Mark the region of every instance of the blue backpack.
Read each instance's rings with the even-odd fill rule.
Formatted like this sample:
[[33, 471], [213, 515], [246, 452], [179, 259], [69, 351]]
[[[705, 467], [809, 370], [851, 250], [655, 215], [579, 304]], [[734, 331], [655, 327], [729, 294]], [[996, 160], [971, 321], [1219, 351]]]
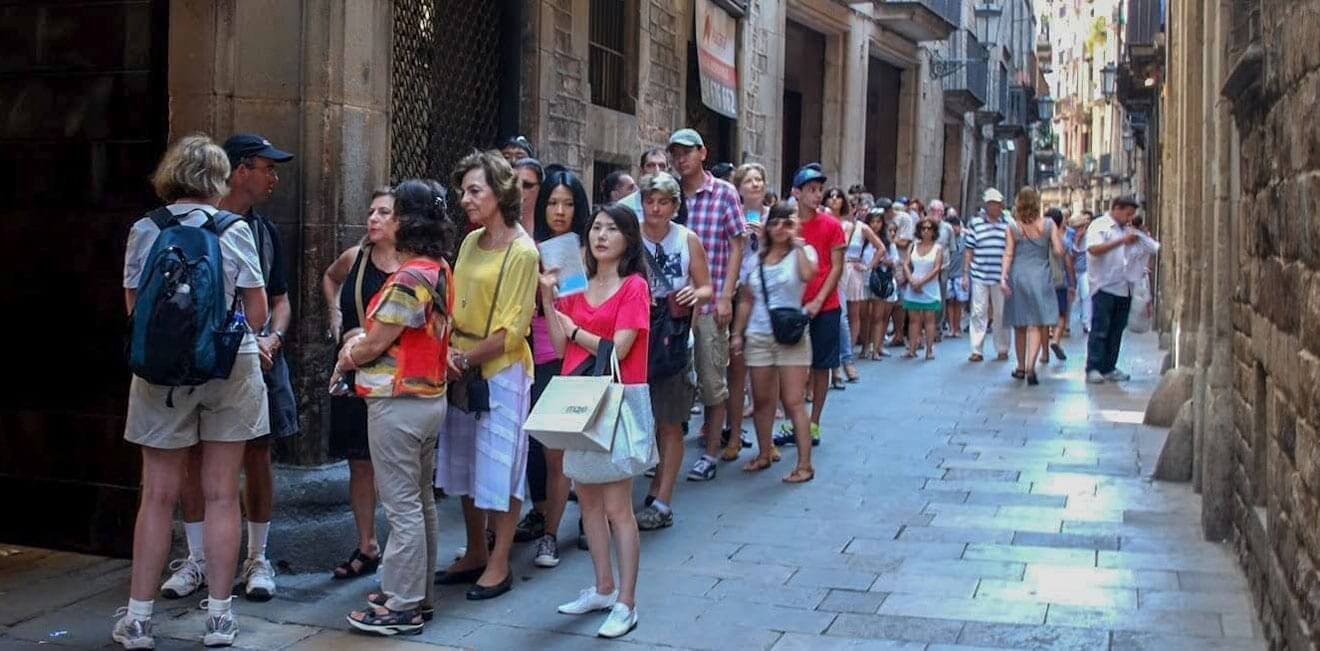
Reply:
[[160, 231], [147, 258], [130, 318], [129, 366], [133, 374], [152, 384], [171, 387], [199, 385], [213, 379], [228, 378], [247, 328], [236, 291], [233, 303], [226, 309], [223, 259], [220, 247], [220, 234], [243, 218], [233, 213], [219, 211], [199, 227], [184, 226], [166, 207], [147, 214]]

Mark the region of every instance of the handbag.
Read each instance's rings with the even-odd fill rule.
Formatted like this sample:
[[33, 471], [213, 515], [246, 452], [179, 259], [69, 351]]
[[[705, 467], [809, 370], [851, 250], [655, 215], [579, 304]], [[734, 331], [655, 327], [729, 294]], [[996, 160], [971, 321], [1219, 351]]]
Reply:
[[[450, 383], [446, 392], [449, 404], [469, 414], [478, 414], [490, 412], [490, 392], [488, 380], [482, 376], [480, 366], [466, 369], [459, 379]], [[484, 333], [479, 339], [473, 336], [455, 329], [455, 333], [473, 339], [484, 340], [489, 336], [499, 295], [513, 243], [512, 241], [506, 250], [500, 269]]]
[[689, 363], [689, 335], [691, 328], [691, 307], [677, 305], [672, 285], [664, 274], [659, 262], [650, 251], [643, 249], [648, 266], [650, 282], [669, 290], [664, 299], [653, 299], [650, 312], [650, 330], [648, 336], [648, 380], [652, 382], [670, 377], [685, 370]]
[[872, 295], [879, 299], [888, 299], [893, 293], [895, 289], [895, 281], [893, 271], [887, 267], [882, 265], [878, 265], [871, 270], [868, 280], [869, 289]]
[[609, 452], [613, 442], [613, 418], [617, 418], [619, 394], [610, 395], [609, 389], [613, 382], [609, 367], [602, 369], [598, 360], [612, 356], [613, 343], [603, 339], [598, 345], [597, 356], [589, 358], [570, 374], [553, 377], [532, 409], [523, 427], [524, 431], [549, 449]]
[[607, 395], [607, 402], [602, 408], [600, 423], [601, 431], [609, 431], [612, 442], [609, 452], [569, 449], [564, 452], [563, 470], [566, 476], [581, 483], [600, 484], [625, 480], [639, 475], [659, 463], [659, 458], [648, 384], [631, 385], [622, 383], [617, 356], [610, 354], [612, 376]]
[[[770, 307], [770, 297], [764, 273], [764, 260], [758, 262], [758, 271], [762, 287], [764, 299], [770, 316], [772, 331], [775, 341], [783, 345], [792, 346], [798, 344], [804, 335], [810, 319], [801, 307]], [[790, 250], [790, 255], [795, 254]]]
[[1053, 222], [1047, 220], [1045, 232], [1045, 246], [1047, 251], [1050, 269], [1050, 275], [1052, 286], [1056, 288], [1061, 288], [1066, 286], [1065, 272], [1063, 262], [1060, 257], [1055, 251], [1053, 245], [1052, 236]]

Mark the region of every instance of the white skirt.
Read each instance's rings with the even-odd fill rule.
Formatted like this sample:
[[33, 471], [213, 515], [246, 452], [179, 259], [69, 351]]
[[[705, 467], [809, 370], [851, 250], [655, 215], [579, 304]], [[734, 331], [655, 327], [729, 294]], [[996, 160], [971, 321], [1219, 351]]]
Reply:
[[531, 379], [521, 364], [514, 364], [489, 379], [491, 411], [478, 417], [451, 406], [439, 434], [436, 451], [436, 471], [435, 484], [449, 495], [473, 497], [476, 507], [487, 510], [508, 511], [510, 498], [523, 500], [526, 488], [525, 474], [528, 451], [528, 437], [523, 429], [530, 407]]

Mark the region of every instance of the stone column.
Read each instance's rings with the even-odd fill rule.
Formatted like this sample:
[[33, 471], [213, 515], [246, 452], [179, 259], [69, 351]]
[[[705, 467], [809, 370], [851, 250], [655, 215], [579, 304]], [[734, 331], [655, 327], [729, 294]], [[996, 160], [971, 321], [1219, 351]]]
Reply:
[[767, 174], [767, 187], [780, 188], [783, 144], [782, 109], [784, 86], [786, 3], [782, 0], [754, 0], [748, 3], [747, 15], [741, 28], [739, 48], [740, 100], [738, 127], [741, 152], [744, 161], [758, 162], [765, 166]]
[[846, 189], [848, 185], [864, 181], [866, 133], [866, 110], [869, 64], [870, 22], [866, 16], [855, 12], [849, 15], [849, 30], [846, 35], [843, 64], [844, 85], [842, 119], [836, 130], [840, 134], [841, 160], [838, 184]]
[[277, 223], [286, 251], [293, 318], [287, 351], [301, 408], [303, 434], [281, 449], [280, 458], [300, 464], [324, 463], [327, 445], [323, 413], [332, 347], [325, 339], [325, 308], [319, 285], [321, 274], [340, 251], [361, 236], [361, 226], [372, 187], [388, 181], [391, 48], [393, 28], [391, 3], [362, 3], [349, 0], [215, 3], [205, 0], [177, 0], [170, 5], [169, 49], [170, 139], [198, 130], [220, 141], [235, 132], [258, 132], [297, 157], [282, 167], [280, 185], [262, 210]]
[[825, 41], [824, 81], [823, 85], [821, 135], [821, 163], [832, 184], [846, 185], [849, 181], [842, 176], [845, 144], [844, 131], [844, 109], [848, 90], [846, 69], [847, 33], [826, 33]]

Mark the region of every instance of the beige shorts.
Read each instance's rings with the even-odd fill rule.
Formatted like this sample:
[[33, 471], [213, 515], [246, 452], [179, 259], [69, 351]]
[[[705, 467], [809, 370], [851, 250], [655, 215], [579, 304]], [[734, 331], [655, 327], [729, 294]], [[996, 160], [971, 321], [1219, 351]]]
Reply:
[[776, 342], [772, 334], [747, 333], [744, 340], [744, 354], [746, 367], [791, 367], [795, 366], [808, 367], [812, 362], [812, 353], [809, 336], [804, 335], [797, 345], [787, 346]]
[[195, 387], [172, 387], [153, 385], [134, 375], [130, 387], [125, 433], [125, 439], [132, 443], [156, 449], [176, 449], [189, 447], [201, 441], [222, 442], [242, 442], [266, 435], [270, 429], [266, 386], [262, 378], [258, 353], [239, 353], [229, 379], [211, 381]]
[[729, 355], [729, 328], [725, 326], [718, 326], [715, 321], [715, 316], [713, 312], [707, 314], [698, 314], [693, 316], [694, 360], [702, 404], [708, 406], [719, 406], [728, 399], [727, 373], [730, 362]]

